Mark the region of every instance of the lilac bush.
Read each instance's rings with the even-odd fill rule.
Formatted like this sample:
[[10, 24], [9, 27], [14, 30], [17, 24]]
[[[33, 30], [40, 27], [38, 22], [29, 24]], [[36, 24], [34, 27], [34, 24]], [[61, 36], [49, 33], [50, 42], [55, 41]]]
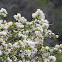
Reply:
[[[27, 21], [27, 19], [26, 19], [23, 17], [22, 17], [20, 13], [17, 13], [17, 15], [14, 15], [14, 19], [16, 20], [15, 22], [9, 21], [11, 22], [8, 22], [5, 20], [0, 19], [0, 61], [3, 62], [56, 62], [56, 57], [55, 57], [57, 53], [61, 53], [62, 51], [62, 44], [58, 45], [57, 44], [53, 47], [45, 46], [43, 44], [45, 38], [47, 37], [52, 38], [52, 37], [54, 38], [58, 38], [58, 35], [56, 35], [50, 30], [49, 29], [49, 23], [47, 19], [45, 19], [45, 15], [42, 10], [38, 9], [37, 10], [36, 12], [32, 14], [32, 18], [33, 18], [31, 22]], [[7, 9], [2, 8], [0, 11], [0, 16], [6, 17], [7, 13], [8, 14], [6, 10]]]

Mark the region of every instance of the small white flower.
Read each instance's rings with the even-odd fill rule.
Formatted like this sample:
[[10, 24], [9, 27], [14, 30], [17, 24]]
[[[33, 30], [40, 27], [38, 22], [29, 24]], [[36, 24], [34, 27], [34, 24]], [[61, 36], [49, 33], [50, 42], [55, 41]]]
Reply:
[[8, 44], [2, 43], [2, 44], [4, 47], [4, 49], [7, 49]]
[[19, 22], [21, 18], [21, 14], [19, 13], [16, 14], [18, 15], [14, 15], [14, 19], [18, 20]]
[[49, 62], [49, 59], [45, 58], [44, 61], [45, 62]]
[[22, 22], [23, 23], [27, 21], [28, 20], [23, 17], [22, 18], [20, 13], [17, 13], [17, 15], [14, 15], [14, 19], [18, 20], [18, 22]]
[[53, 49], [49, 49], [50, 52], [52, 53], [54, 50]]
[[47, 46], [44, 48], [47, 50], [49, 50], [49, 47]]
[[60, 48], [60, 45], [55, 45], [56, 48]]
[[59, 48], [58, 52], [61, 53], [62, 52]]
[[21, 60], [17, 62], [23, 62]]
[[45, 23], [43, 23], [42, 26], [45, 30], [46, 29], [49, 27], [49, 24]]
[[56, 61], [56, 57], [54, 56], [49, 56], [49, 60], [51, 60], [51, 62], [55, 62]]
[[8, 22], [8, 25], [11, 26], [12, 26], [13, 22]]
[[0, 57], [2, 55], [2, 51], [0, 49]]
[[34, 12], [32, 15], [32, 18], [36, 18], [36, 14]]
[[54, 48], [55, 51], [59, 50], [57, 49], [59, 48]]
[[3, 20], [0, 20], [0, 24], [2, 24]]
[[43, 37], [40, 31], [35, 31], [36, 36]]
[[7, 58], [8, 62], [12, 62], [12, 61], [9, 57]]
[[21, 17], [21, 22], [23, 23], [27, 21], [28, 20], [23, 17]]
[[60, 36], [56, 35], [56, 39], [57, 38]]
[[8, 14], [6, 10], [7, 9], [1, 8], [0, 13], [1, 16], [2, 14], [5, 18], [7, 14]]
[[62, 44], [60, 44], [60, 48], [62, 48]]
[[43, 12], [41, 12], [43, 11], [39, 9], [38, 8], [36, 12], [32, 14], [32, 18], [36, 18], [36, 17], [40, 19], [45, 19], [45, 16]]
[[7, 32], [3, 31], [2, 32], [1, 30], [0, 35], [2, 35], [6, 36]]
[[18, 42], [15, 42], [13, 45], [13, 47], [17, 48], [18, 46]]
[[40, 29], [41, 33], [43, 33], [43, 29], [42, 28]]

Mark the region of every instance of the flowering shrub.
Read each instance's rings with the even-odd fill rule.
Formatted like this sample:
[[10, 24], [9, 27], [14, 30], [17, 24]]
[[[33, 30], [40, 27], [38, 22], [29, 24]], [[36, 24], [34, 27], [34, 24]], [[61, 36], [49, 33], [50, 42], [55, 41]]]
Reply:
[[[22, 17], [20, 13], [17, 13], [17, 15], [14, 15], [14, 19], [16, 19], [16, 22], [11, 22], [13, 21], [7, 22], [5, 21], [7, 20], [4, 20], [0, 19], [0, 62], [54, 62], [56, 61], [56, 57], [54, 56], [58, 53], [61, 53], [62, 51], [62, 44], [58, 45], [53, 46], [55, 47], [43, 46], [44, 39], [47, 37], [48, 37], [52, 38], [50, 37], [57, 38], [58, 38], [58, 35], [55, 35], [52, 31], [48, 29], [49, 25], [49, 23], [45, 18], [45, 14], [41, 11], [43, 10], [37, 9], [37, 10], [36, 12], [32, 14], [32, 18], [33, 18], [31, 22], [27, 21], [27, 19], [26, 19], [23, 17]], [[8, 14], [6, 10], [2, 8], [0, 11], [0, 15], [4, 17], [6, 17], [6, 14]]]

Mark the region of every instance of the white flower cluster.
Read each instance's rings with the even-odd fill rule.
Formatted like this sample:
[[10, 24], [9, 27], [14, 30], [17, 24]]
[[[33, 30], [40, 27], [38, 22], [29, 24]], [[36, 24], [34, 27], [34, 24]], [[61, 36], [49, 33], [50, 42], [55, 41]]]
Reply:
[[22, 22], [23, 23], [27, 21], [23, 16], [22, 18], [20, 13], [17, 13], [17, 15], [14, 15], [14, 19], [18, 20], [18, 22]]
[[1, 8], [0, 12], [0, 16], [1, 15], [5, 17], [6, 17], [7, 13], [8, 14], [6, 10], [7, 9]]
[[32, 14], [32, 18], [34, 18], [45, 19], [45, 16], [42, 10], [38, 9], [37, 10], [36, 12]]
[[[49, 23], [45, 18], [45, 16], [43, 12], [41, 11], [43, 10], [37, 9], [38, 10], [34, 13], [32, 15], [33, 20], [31, 22], [27, 21], [23, 16], [22, 18], [20, 13], [17, 13], [17, 15], [14, 15], [14, 18], [19, 22], [13, 22], [9, 21], [11, 22], [6, 22], [6, 20], [0, 20], [0, 56], [1, 62], [54, 62], [56, 61], [56, 57], [52, 55], [56, 55], [56, 53], [61, 53], [62, 51], [62, 44], [58, 45], [53, 46], [55, 47], [51, 47], [45, 46], [45, 48], [43, 44], [45, 37], [49, 37], [58, 38], [58, 35], [55, 35], [52, 31], [48, 29], [49, 25]], [[4, 13], [7, 14], [7, 12], [8, 11], [4, 10]], [[2, 8], [0, 11], [1, 13]]]

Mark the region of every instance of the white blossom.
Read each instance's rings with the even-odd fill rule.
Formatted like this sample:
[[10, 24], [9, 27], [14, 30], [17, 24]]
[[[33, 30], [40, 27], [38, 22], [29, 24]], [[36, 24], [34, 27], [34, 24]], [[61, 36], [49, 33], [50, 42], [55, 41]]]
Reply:
[[17, 13], [17, 15], [14, 15], [14, 19], [18, 20], [18, 22], [22, 22], [23, 23], [27, 21], [23, 16], [22, 18], [20, 13]]
[[12, 62], [12, 61], [9, 57], [7, 58], [8, 62]]
[[0, 57], [2, 55], [2, 51], [0, 49]]
[[57, 38], [60, 36], [56, 35], [56, 39]]
[[0, 13], [1, 16], [2, 14], [5, 18], [7, 14], [8, 14], [6, 10], [7, 9], [1, 8]]
[[49, 56], [49, 60], [52, 62], [55, 62], [56, 61], [56, 57], [54, 56]]
[[0, 35], [5, 35], [6, 37], [7, 32], [3, 31], [2, 32], [1, 30]]
[[44, 48], [47, 50], [49, 50], [49, 47], [47, 46]]

